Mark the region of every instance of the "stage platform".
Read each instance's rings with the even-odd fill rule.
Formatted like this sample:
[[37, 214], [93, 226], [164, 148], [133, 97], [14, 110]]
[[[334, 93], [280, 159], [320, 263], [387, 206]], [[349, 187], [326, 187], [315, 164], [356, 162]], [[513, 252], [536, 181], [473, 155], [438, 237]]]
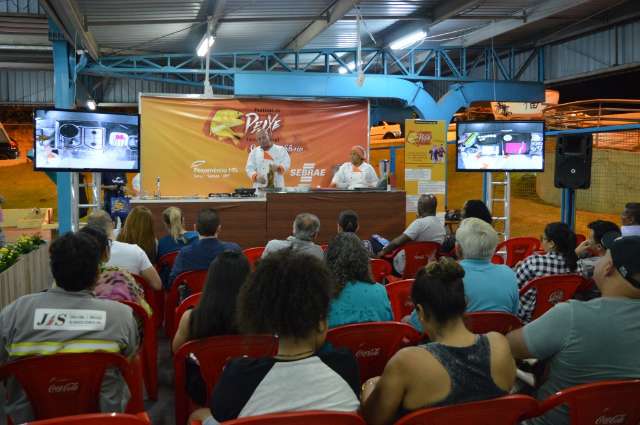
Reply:
[[298, 213], [307, 212], [317, 215], [321, 222], [320, 233], [316, 243], [326, 243], [337, 233], [337, 219], [340, 211], [348, 209], [355, 210], [359, 216], [360, 229], [358, 233], [361, 238], [369, 238], [371, 234], [380, 234], [387, 238], [392, 238], [400, 234], [405, 228], [405, 191], [321, 191], [320, 192], [268, 193], [263, 197], [247, 198], [220, 197], [216, 198], [186, 198], [170, 197], [155, 199], [131, 199], [132, 206], [142, 205], [148, 207], [153, 213], [155, 220], [155, 231], [158, 238], [167, 234], [161, 220], [161, 213], [166, 207], [176, 206], [182, 209], [185, 219], [186, 228], [192, 231], [199, 210], [207, 207], [214, 208], [220, 212], [222, 228], [219, 239], [236, 242], [244, 248], [256, 246], [264, 246], [270, 239], [283, 239], [291, 234], [293, 220]]

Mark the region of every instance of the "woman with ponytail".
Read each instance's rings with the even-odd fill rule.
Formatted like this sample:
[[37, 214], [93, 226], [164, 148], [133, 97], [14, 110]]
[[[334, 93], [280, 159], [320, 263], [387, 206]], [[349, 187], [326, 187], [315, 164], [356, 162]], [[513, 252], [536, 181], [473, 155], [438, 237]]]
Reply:
[[444, 406], [499, 397], [507, 394], [515, 381], [516, 367], [506, 337], [496, 332], [480, 335], [474, 334], [467, 329], [463, 320], [466, 304], [463, 279], [465, 273], [461, 266], [450, 258], [444, 258], [429, 264], [418, 272], [412, 290], [412, 297], [421, 323], [432, 342], [420, 346], [403, 348], [394, 355], [387, 364], [381, 377], [371, 378], [362, 387], [362, 413], [367, 423], [373, 425], [393, 423], [399, 417], [411, 411], [427, 407]]
[[[541, 238], [541, 245], [545, 254], [535, 254], [528, 257], [516, 266], [516, 276], [520, 289], [532, 279], [544, 276], [571, 273], [582, 273], [581, 267], [578, 263], [578, 258], [575, 252], [576, 246], [576, 235], [565, 223], [555, 222], [547, 225]], [[531, 316], [536, 306], [536, 289], [531, 289], [521, 296], [518, 315], [522, 322], [526, 324], [531, 321]]]
[[189, 244], [198, 238], [197, 232], [191, 231], [186, 231], [184, 227], [184, 220], [181, 209], [175, 207], [168, 207], [163, 211], [162, 216], [163, 222], [168, 233], [168, 235], [160, 239], [158, 245], [158, 258], [170, 252], [178, 251], [183, 247]]

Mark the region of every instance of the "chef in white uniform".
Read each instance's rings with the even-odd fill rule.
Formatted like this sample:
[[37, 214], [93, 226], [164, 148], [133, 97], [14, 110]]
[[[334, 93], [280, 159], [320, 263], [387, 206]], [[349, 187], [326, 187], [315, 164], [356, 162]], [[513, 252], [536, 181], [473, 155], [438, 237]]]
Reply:
[[375, 187], [379, 181], [375, 169], [369, 164], [365, 162], [366, 154], [365, 150], [362, 146], [356, 145], [351, 148], [351, 161], [342, 164], [334, 176], [331, 183], [331, 187], [336, 187], [342, 189], [351, 189], [358, 188]]
[[256, 131], [256, 138], [260, 146], [252, 149], [248, 157], [246, 165], [246, 173], [251, 180], [254, 188], [262, 188], [267, 186], [269, 170], [273, 170], [274, 176], [274, 187], [285, 188], [284, 175], [290, 167], [290, 158], [288, 152], [284, 147], [273, 144], [268, 131], [262, 128]]

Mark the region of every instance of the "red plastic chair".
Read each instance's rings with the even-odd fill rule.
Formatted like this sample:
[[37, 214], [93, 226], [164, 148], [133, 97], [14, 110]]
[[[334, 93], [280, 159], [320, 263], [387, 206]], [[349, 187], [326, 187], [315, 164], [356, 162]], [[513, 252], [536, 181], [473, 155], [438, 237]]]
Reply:
[[389, 359], [400, 349], [406, 346], [415, 345], [420, 341], [421, 335], [410, 325], [397, 322], [368, 322], [341, 326], [329, 330], [327, 334], [327, 341], [336, 347], [346, 347], [355, 355], [359, 367], [361, 382], [365, 382], [369, 378], [381, 375]]
[[514, 238], [511, 238], [498, 244], [495, 251], [495, 254], [492, 260], [497, 260], [496, 257], [499, 257], [498, 252], [502, 250], [506, 250], [506, 262], [504, 263], [510, 267], [514, 267], [517, 263], [530, 255], [540, 247], [540, 242], [537, 238], [527, 237], [518, 237]]
[[521, 298], [528, 290], [532, 289], [536, 291], [536, 304], [530, 320], [534, 320], [542, 315], [556, 304], [567, 300], [573, 297], [577, 289], [587, 284], [587, 280], [579, 274], [564, 274], [562, 275], [555, 275], [545, 276], [533, 279], [526, 284], [520, 289], [519, 293]]
[[178, 275], [173, 282], [165, 298], [165, 315], [164, 319], [165, 327], [165, 331], [171, 339], [175, 333], [177, 323], [174, 323], [175, 314], [175, 310], [178, 305], [179, 295], [179, 286], [185, 283], [192, 293], [202, 292], [208, 271], [206, 270], [197, 270], [195, 271], [188, 271]]
[[487, 311], [483, 312], [476, 312], [466, 313], [464, 316], [464, 321], [467, 328], [472, 332], [476, 334], [485, 334], [489, 332], [498, 332], [505, 335], [513, 330], [520, 328], [522, 324], [518, 317], [512, 314], [504, 312]]
[[188, 297], [184, 300], [180, 304], [175, 310], [174, 323], [177, 331], [182, 315], [188, 310], [197, 306], [199, 302], [202, 295], [202, 291], [197, 293], [193, 294]]
[[320, 246], [324, 253], [325, 252], [328, 250], [328, 244], [320, 244]]
[[58, 354], [32, 357], [9, 362], [0, 367], [0, 383], [12, 375], [19, 382], [31, 404], [36, 419], [47, 419], [62, 416], [99, 412], [100, 388], [106, 368], [119, 368], [132, 394], [126, 409], [127, 413], [144, 412], [141, 377], [136, 373], [134, 366], [124, 357], [118, 354], [101, 352], [78, 354]]
[[511, 395], [498, 398], [443, 407], [421, 409], [404, 416], [397, 421], [394, 425], [453, 425], [516, 425], [522, 417], [526, 416], [537, 408], [537, 402], [533, 397], [522, 395]]
[[164, 299], [165, 295], [163, 290], [156, 290], [151, 287], [144, 277], [132, 273], [133, 276], [138, 284], [140, 285], [144, 292], [145, 299], [152, 309], [153, 311], [153, 319], [156, 327], [160, 327], [162, 324], [164, 308]]
[[387, 275], [387, 281], [392, 282], [402, 279], [407, 279], [414, 278], [419, 269], [431, 262], [437, 260], [440, 249], [440, 244], [435, 242], [410, 242], [405, 244], [386, 257], [392, 262], [394, 257], [403, 249], [405, 253], [405, 268], [401, 279], [392, 275]]
[[159, 273], [161, 269], [168, 269], [170, 270], [173, 266], [175, 262], [175, 260], [179, 252], [179, 250], [175, 250], [177, 251], [170, 252], [161, 256], [157, 261], [156, 265], [156, 269], [157, 269]]
[[188, 342], [182, 345], [174, 355], [175, 389], [175, 405], [176, 425], [186, 424], [190, 413], [195, 409], [185, 391], [186, 381], [185, 361], [191, 352], [199, 359], [202, 376], [207, 385], [207, 399], [209, 399], [212, 389], [217, 382], [227, 361], [235, 357], [247, 356], [252, 357], [263, 357], [276, 355], [278, 346], [276, 337], [268, 335], [233, 335], [229, 336], [219, 336]]
[[411, 314], [415, 306], [414, 305], [411, 297], [411, 293], [414, 279], [406, 279], [389, 283], [385, 286], [391, 305], [394, 321], [401, 321], [406, 315]]
[[582, 234], [575, 234], [576, 240], [576, 246], [577, 246], [586, 240], [586, 236]]
[[243, 253], [247, 258], [253, 270], [254, 267], [255, 269], [255, 264], [261, 257], [265, 249], [264, 245], [263, 247], [254, 247], [245, 249], [242, 251]]
[[129, 414], [107, 413], [96, 413], [94, 414], [86, 414], [60, 417], [24, 423], [23, 425], [81, 425], [85, 424], [98, 425], [151, 425], [150, 419], [146, 413], [141, 413], [134, 415]]
[[[362, 417], [355, 413], [320, 411], [306, 411], [303, 412], [279, 413], [246, 417], [224, 422], [225, 425], [298, 425], [302, 424], [307, 425], [367, 425]], [[192, 421], [192, 425], [200, 425], [201, 421]]]
[[387, 261], [380, 259], [371, 259], [369, 260], [371, 271], [372, 276], [375, 282], [384, 283], [385, 277], [392, 273], [392, 269], [391, 265]]
[[154, 400], [158, 400], [158, 368], [157, 355], [158, 349], [156, 328], [151, 316], [149, 316], [144, 308], [138, 304], [133, 302], [120, 300], [120, 302], [129, 306], [133, 311], [134, 315], [142, 321], [143, 327], [143, 334], [142, 343], [140, 348], [140, 352], [142, 360], [142, 371], [146, 390], [150, 399]]
[[630, 380], [628, 381], [605, 381], [575, 386], [558, 392], [541, 402], [537, 411], [529, 416], [538, 416], [562, 404], [567, 404], [569, 411], [570, 425], [617, 424], [624, 424], [635, 425], [640, 423], [640, 380]]

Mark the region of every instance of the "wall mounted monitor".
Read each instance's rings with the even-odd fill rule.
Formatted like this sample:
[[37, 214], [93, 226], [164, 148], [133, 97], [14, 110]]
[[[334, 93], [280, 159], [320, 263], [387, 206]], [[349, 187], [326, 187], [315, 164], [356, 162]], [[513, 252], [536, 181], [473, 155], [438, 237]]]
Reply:
[[457, 122], [456, 171], [500, 171], [539, 172], [544, 171], [544, 121], [466, 121], [468, 122]]
[[139, 116], [135, 114], [100, 113], [49, 109], [39, 109], [34, 112], [34, 170], [39, 171], [85, 171], [92, 172], [109, 171], [138, 172], [140, 168], [140, 131]]

